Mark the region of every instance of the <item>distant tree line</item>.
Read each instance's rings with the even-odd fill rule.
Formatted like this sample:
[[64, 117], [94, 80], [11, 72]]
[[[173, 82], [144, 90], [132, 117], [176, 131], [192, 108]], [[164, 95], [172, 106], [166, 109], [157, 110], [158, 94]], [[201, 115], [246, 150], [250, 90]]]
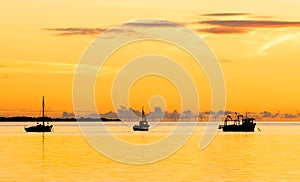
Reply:
[[[44, 121], [61, 122], [59, 121], [65, 122], [82, 121], [105, 121], [103, 122], [112, 121], [120, 121], [120, 119], [116, 119], [100, 118], [76, 118], [58, 118], [44, 117]], [[33, 121], [38, 122], [43, 120], [43, 118], [41, 117], [36, 117], [20, 116], [17, 116], [13, 117], [0, 117], [0, 122], [5, 122], [5, 121], [9, 122], [16, 121], [21, 122], [28, 121]]]

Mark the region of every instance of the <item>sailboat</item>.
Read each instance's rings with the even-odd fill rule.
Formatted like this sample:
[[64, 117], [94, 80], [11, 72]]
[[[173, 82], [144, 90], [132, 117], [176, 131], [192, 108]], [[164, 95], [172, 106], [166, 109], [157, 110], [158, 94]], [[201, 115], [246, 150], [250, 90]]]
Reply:
[[149, 125], [146, 119], [146, 118], [143, 108], [142, 109], [142, 119], [139, 123], [139, 125], [134, 125], [133, 128], [134, 131], [148, 131], [149, 129]]
[[44, 116], [45, 110], [45, 106], [44, 97], [43, 95], [42, 102], [42, 124], [40, 123], [36, 123], [38, 124], [34, 126], [24, 127], [24, 128], [26, 132], [51, 132], [53, 127], [53, 125], [48, 125], [50, 124], [45, 125], [45, 114]]

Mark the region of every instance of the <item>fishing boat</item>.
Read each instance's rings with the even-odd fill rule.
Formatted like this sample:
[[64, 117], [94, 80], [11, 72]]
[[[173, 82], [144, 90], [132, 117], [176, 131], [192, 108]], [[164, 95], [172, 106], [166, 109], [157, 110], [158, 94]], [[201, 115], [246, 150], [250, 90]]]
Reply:
[[219, 125], [219, 129], [221, 129], [225, 132], [254, 132], [255, 126], [256, 126], [255, 119], [256, 118], [248, 118], [246, 113], [246, 118], [243, 118], [243, 115], [239, 115], [236, 113], [235, 112], [236, 116], [234, 120], [230, 115], [227, 115], [222, 125]]
[[139, 121], [139, 125], [134, 125], [133, 128], [134, 131], [148, 131], [149, 129], [149, 125], [146, 119], [146, 118], [143, 108], [142, 109], [142, 119], [143, 120]]
[[26, 127], [26, 125], [24, 128], [26, 132], [51, 132], [53, 127], [53, 125], [50, 125], [48, 122], [46, 126], [45, 124], [45, 106], [44, 97], [43, 95], [42, 102], [42, 118], [41, 116], [42, 123], [39, 123], [38, 121], [37, 125], [33, 126]]

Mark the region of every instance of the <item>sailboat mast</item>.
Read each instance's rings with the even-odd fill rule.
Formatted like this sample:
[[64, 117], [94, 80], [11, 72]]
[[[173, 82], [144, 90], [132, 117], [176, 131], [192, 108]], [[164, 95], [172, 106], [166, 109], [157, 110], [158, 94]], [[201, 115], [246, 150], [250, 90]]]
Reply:
[[44, 101], [44, 97], [43, 95], [42, 104], [42, 122], [43, 126], [45, 126], [44, 121], [44, 108], [45, 106]]
[[144, 110], [143, 109], [143, 105], [142, 108], [142, 121], [145, 121], [144, 117], [145, 118]]

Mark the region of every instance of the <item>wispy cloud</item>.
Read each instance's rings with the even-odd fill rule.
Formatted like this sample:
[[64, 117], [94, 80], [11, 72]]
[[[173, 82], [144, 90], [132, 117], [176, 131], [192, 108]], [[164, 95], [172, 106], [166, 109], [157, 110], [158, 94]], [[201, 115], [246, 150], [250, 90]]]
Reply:
[[76, 67], [76, 64], [67, 63], [51, 62], [35, 61], [25, 60], [11, 59], [7, 59], [5, 60], [1, 60], [2, 64], [2, 68], [1, 66], [0, 69], [1, 73], [47, 73], [64, 74], [68, 74], [73, 73]]
[[182, 26], [176, 23], [171, 22], [162, 20], [149, 20], [151, 21], [143, 22], [133, 22], [125, 23], [125, 26], [141, 27], [145, 28], [162, 27], [178, 27]]
[[[23, 60], [11, 59], [7, 59], [5, 60], [1, 60], [2, 65], [0, 68], [0, 72], [4, 74], [15, 74], [19, 73], [24, 74], [22, 73], [31, 74], [74, 74], [78, 65], [79, 64], [71, 63], [52, 62], [38, 61]], [[107, 66], [103, 66], [99, 72], [103, 76], [114, 74], [119, 71], [118, 67]], [[85, 73], [89, 73], [94, 71], [98, 71], [98, 66], [94, 65], [86, 65], [80, 64], [80, 66], [84, 69], [80, 69], [86, 71]], [[10, 78], [10, 76], [5, 76], [5, 78]]]
[[44, 28], [41, 30], [51, 31], [56, 33], [54, 35], [60, 36], [64, 36], [81, 35], [98, 35], [102, 33], [108, 29], [104, 28], [95, 28], [77, 27], [71, 27], [67, 28]]
[[[93, 28], [87, 27], [50, 28], [43, 28], [43, 30], [55, 33], [53, 35], [61, 36], [88, 35], [94, 36], [102, 34], [104, 32], [108, 33], [112, 33], [108, 36], [113, 36], [113, 33], [124, 33], [127, 37], [137, 33], [135, 30], [137, 28], [157, 28], [161, 27], [170, 28], [176, 28], [181, 26], [180, 24], [192, 26], [194, 30], [198, 32], [202, 32], [214, 34], [238, 34], [247, 33], [252, 30], [260, 28], [283, 28], [300, 27], [300, 21], [285, 21], [271, 20], [266, 18], [272, 18], [268, 16], [249, 16], [254, 14], [248, 13], [229, 13], [231, 12], [223, 13], [214, 13], [204, 14], [201, 16], [215, 18], [217, 19], [210, 20], [187, 22], [180, 22], [179, 24], [168, 21], [164, 20], [151, 19], [146, 21], [134, 21], [125, 23], [118, 28], [110, 28], [110, 26], [98, 27]], [[224, 20], [224, 18], [238, 18], [238, 19], [230, 19]], [[244, 19], [240, 19], [242, 17]]]
[[263, 28], [272, 28], [291, 27], [300, 27], [300, 22], [296, 21], [295, 22], [287, 21], [281, 21], [263, 20], [210, 20], [206, 21], [201, 21], [197, 23], [206, 24], [219, 26], [232, 27], [236, 27]]
[[[257, 17], [258, 19], [253, 19], [249, 16], [248, 19], [244, 17], [246, 19], [233, 19], [229, 20], [219, 19], [211, 20], [197, 21], [188, 23], [184, 23], [188, 25], [196, 26], [196, 28], [193, 28], [198, 32], [204, 32], [214, 34], [236, 34], [247, 33], [250, 31], [261, 28], [299, 28], [300, 26], [300, 21], [282, 21], [270, 20], [264, 19], [262, 20]], [[249, 13], [213, 13], [211, 14], [205, 14], [202, 16], [206, 16], [221, 17], [219, 18], [233, 16], [252, 15]], [[201, 27], [202, 28], [197, 28], [197, 27]]]
[[247, 29], [235, 27], [212, 27], [212, 28], [196, 29], [197, 32], [201, 32], [217, 34], [234, 34], [247, 33], [248, 31]]
[[80, 27], [73, 27], [69, 28], [43, 28], [42, 30], [50, 31], [53, 32], [57, 32], [53, 35], [61, 36], [65, 36], [80, 35], [98, 35], [106, 31], [108, 33], [135, 33], [135, 31], [131, 29], [121, 28], [114, 28], [110, 29], [106, 28], [90, 28], [84, 27], [86, 28]]
[[[134, 27], [137, 28], [144, 28], [165, 27], [179, 27], [180, 25], [178, 24], [163, 20], [158, 20], [152, 19], [154, 20], [150, 20], [143, 22], [129, 22], [122, 25], [121, 27], [117, 28], [111, 28], [105, 27], [100, 28], [78, 27], [58, 28], [44, 28], [41, 30], [49, 31], [55, 33], [52, 35], [61, 36], [65, 36], [84, 35], [89, 35], [94, 36], [102, 34], [103, 32], [110, 33], [124, 33], [130, 36], [131, 35], [135, 33]], [[130, 28], [127, 27], [132, 27]]]
[[133, 35], [134, 34], [139, 34], [133, 29], [136, 28], [147, 28], [168, 27], [180, 27], [180, 25], [169, 21], [153, 19], [149, 19], [151, 20], [137, 22], [139, 21], [125, 23], [119, 27], [118, 28], [100, 27], [102, 28], [97, 27], [93, 28], [85, 27], [77, 27], [59, 28], [61, 27], [55, 28], [42, 28], [42, 30], [51, 32], [55, 32], [54, 33], [53, 35], [60, 36], [66, 36], [83, 35], [81, 36], [87, 35], [96, 36], [102, 34], [103, 32], [110, 33], [123, 33], [129, 36]]
[[261, 47], [260, 46], [259, 51], [258, 53], [260, 54], [264, 54], [266, 50], [270, 49], [272, 47], [281, 43], [289, 40], [293, 38], [294, 36], [293, 34], [290, 34], [283, 36], [271, 41], [267, 43]]
[[211, 13], [209, 14], [202, 14], [202, 16], [218, 16], [216, 17], [221, 16], [221, 17], [224, 16], [238, 16], [251, 15], [250, 13]]

